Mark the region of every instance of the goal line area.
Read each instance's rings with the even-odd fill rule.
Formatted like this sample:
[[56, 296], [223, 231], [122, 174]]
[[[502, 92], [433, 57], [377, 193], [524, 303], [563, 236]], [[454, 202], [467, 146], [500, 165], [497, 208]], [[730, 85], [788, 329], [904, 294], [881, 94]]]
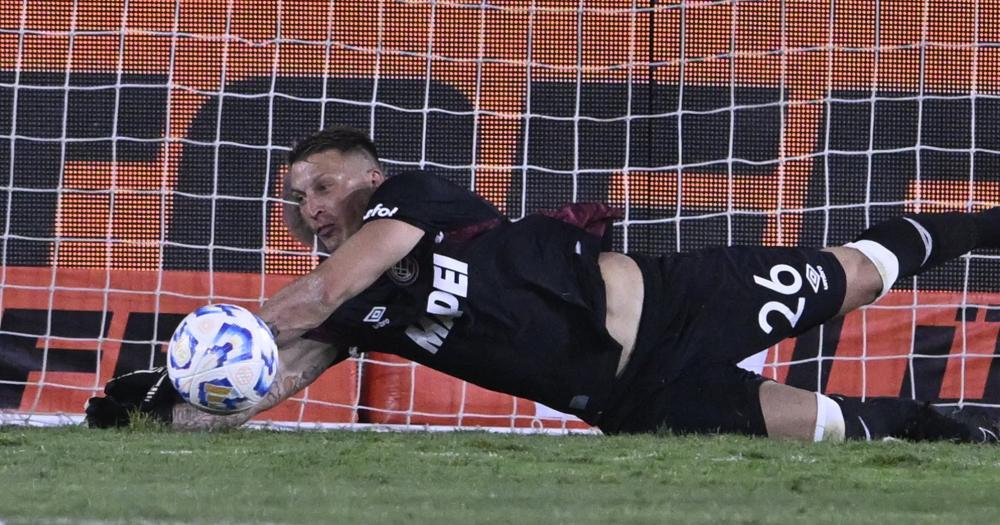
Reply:
[[[1000, 203], [1000, 3], [965, 0], [950, 2], [839, 1], [835, 2], [537, 0], [285, 3], [255, 0], [103, 3], [0, 0], [0, 352], [0, 423], [51, 424], [79, 421], [83, 405], [112, 376], [164, 362], [164, 343], [185, 314], [209, 302], [231, 302], [255, 309], [275, 291], [318, 264], [320, 253], [295, 241], [281, 223], [283, 158], [298, 139], [334, 123], [363, 129], [377, 142], [388, 170], [426, 169], [479, 193], [512, 219], [574, 201], [602, 202], [625, 210], [612, 232], [616, 251], [664, 255], [718, 245], [827, 246], [846, 243], [869, 225], [907, 212], [985, 209]], [[770, 378], [812, 390], [859, 396], [904, 396], [946, 405], [1000, 408], [1000, 252], [978, 251], [917, 278], [903, 280], [880, 302], [764, 351], [751, 365]], [[375, 353], [335, 366], [301, 395], [261, 416], [282, 425], [533, 429], [557, 432], [592, 431], [580, 421], [533, 402], [491, 392], [390, 355]]]

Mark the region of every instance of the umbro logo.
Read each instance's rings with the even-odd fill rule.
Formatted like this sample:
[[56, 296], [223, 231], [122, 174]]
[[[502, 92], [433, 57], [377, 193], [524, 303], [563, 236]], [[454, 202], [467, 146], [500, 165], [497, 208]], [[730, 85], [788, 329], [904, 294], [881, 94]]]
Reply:
[[813, 267], [812, 265], [808, 264], [806, 266], [806, 277], [815, 294], [819, 292], [819, 287], [822, 285], [824, 291], [828, 289], [828, 281], [822, 266]]
[[367, 314], [363, 320], [363, 322], [370, 323], [376, 323], [382, 319], [386, 311], [386, 307], [382, 306], [377, 306], [372, 308], [370, 312]]
[[376, 306], [371, 309], [371, 311], [364, 317], [363, 322], [373, 324], [372, 328], [377, 330], [385, 326], [390, 323], [390, 319], [385, 317], [385, 315], [387, 308], [384, 306]]

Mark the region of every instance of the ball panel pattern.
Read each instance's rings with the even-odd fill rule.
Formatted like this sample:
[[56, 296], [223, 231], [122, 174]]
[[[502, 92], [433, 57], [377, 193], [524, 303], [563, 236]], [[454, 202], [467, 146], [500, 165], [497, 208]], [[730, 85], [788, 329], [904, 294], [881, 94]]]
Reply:
[[258, 317], [242, 307], [225, 304], [216, 304], [200, 308], [188, 315], [179, 325], [168, 345], [168, 375], [175, 388], [183, 398], [198, 408], [211, 413], [224, 414], [246, 410], [258, 403], [268, 392], [276, 377], [278, 366], [277, 349], [270, 331]]

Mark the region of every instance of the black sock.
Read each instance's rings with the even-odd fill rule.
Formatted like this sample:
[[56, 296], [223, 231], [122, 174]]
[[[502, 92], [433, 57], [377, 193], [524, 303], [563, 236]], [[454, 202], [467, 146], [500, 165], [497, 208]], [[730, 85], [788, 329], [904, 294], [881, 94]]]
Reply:
[[920, 441], [937, 441], [942, 440], [973, 443], [996, 442], [998, 437], [991, 425], [985, 426], [944, 414], [928, 403], [907, 399], [882, 397], [870, 398], [865, 400], [837, 395], [829, 395], [840, 406], [845, 422], [845, 434], [847, 439], [875, 440], [889, 437]]
[[958, 257], [976, 248], [1000, 247], [1000, 210], [993, 209], [986, 212], [970, 214], [954, 212], [935, 214], [913, 214], [880, 223], [863, 232], [856, 241], [873, 241], [896, 256], [898, 264], [898, 278], [909, 277]]
[[976, 248], [1000, 248], [1000, 207], [996, 207], [982, 212], [971, 214], [978, 230], [977, 244]]

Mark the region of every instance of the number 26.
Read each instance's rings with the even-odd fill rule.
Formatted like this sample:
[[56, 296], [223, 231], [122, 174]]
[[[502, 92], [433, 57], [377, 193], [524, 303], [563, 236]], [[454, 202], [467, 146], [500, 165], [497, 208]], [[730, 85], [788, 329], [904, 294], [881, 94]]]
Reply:
[[[783, 295], [793, 295], [801, 289], [802, 283], [801, 274], [791, 266], [784, 264], [779, 264], [772, 267], [768, 279], [755, 275], [753, 276], [755, 283]], [[796, 310], [792, 311], [787, 305], [777, 301], [770, 301], [764, 304], [758, 315], [758, 322], [762, 330], [768, 335], [773, 331], [773, 327], [767, 319], [768, 314], [776, 312], [788, 319], [790, 325], [794, 328], [802, 315], [805, 304], [805, 298], [799, 296]], [[786, 273], [793, 277], [791, 283], [787, 284], [782, 283], [781, 276]]]

